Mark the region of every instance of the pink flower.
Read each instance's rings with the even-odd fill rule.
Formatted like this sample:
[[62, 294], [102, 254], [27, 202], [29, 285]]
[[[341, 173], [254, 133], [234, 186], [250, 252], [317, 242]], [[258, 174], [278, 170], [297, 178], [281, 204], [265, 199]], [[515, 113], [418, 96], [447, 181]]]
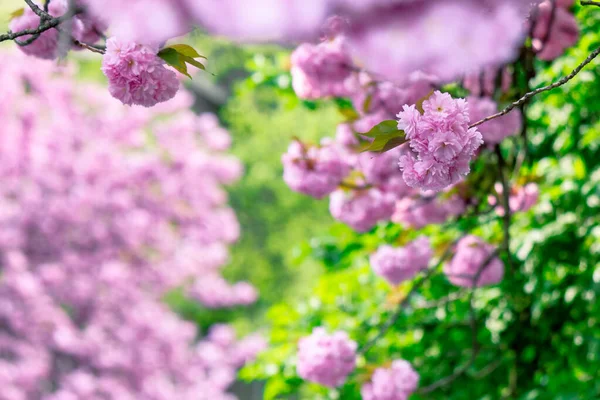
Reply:
[[485, 242], [477, 236], [469, 235], [464, 237], [458, 242], [455, 255], [451, 261], [444, 266], [444, 272], [447, 276], [449, 281], [456, 286], [466, 287], [470, 288], [496, 284], [502, 280], [504, 272], [504, 266], [501, 260], [495, 255], [491, 260], [489, 258], [495, 250], [495, 247]]
[[396, 285], [404, 281], [412, 279], [420, 270], [426, 269], [432, 254], [429, 239], [423, 236], [405, 246], [396, 248], [388, 245], [381, 246], [370, 257], [371, 266], [376, 274], [382, 277], [392, 285]]
[[291, 70], [293, 87], [298, 97], [308, 99], [314, 99], [331, 96], [342, 97], [350, 95], [356, 88], [356, 78], [353, 68], [352, 60], [346, 50], [344, 42], [340, 39], [323, 42], [317, 45], [304, 43], [294, 51], [291, 57], [292, 66]]
[[408, 186], [425, 190], [439, 191], [459, 181], [470, 172], [469, 164], [479, 146], [483, 143], [481, 135], [475, 128], [469, 128], [469, 117], [467, 104], [464, 99], [453, 99], [449, 94], [436, 91], [429, 99], [423, 102], [424, 113], [420, 114], [415, 106], [406, 106], [398, 115], [398, 129], [404, 129], [411, 149], [405, 149], [399, 160], [399, 165], [405, 181]]
[[363, 385], [361, 389], [361, 394], [364, 400], [407, 400], [410, 395], [416, 390], [419, 380], [419, 375], [407, 361], [403, 360], [393, 360], [391, 368], [377, 368], [371, 377], [371, 381]]
[[300, 339], [298, 346], [298, 352], [297, 369], [298, 375], [304, 379], [330, 387], [335, 387], [341, 385], [355, 368], [356, 364], [356, 356], [357, 344], [349, 338], [345, 332], [338, 331], [330, 335], [328, 335], [324, 328], [314, 328], [311, 335]]
[[440, 224], [445, 222], [451, 217], [463, 213], [465, 209], [465, 202], [459, 195], [451, 195], [448, 199], [443, 196], [430, 197], [432, 196], [416, 197], [406, 197], [400, 200], [396, 204], [395, 211], [391, 219], [393, 222], [403, 224], [409, 227], [413, 227], [418, 229], [430, 224]]
[[179, 89], [179, 82], [175, 73], [165, 67], [164, 61], [157, 56], [157, 49], [148, 46], [120, 40], [114, 37], [107, 40], [107, 49], [103, 59], [102, 70], [109, 80], [109, 90], [111, 95], [127, 105], [141, 105], [145, 107], [150, 107], [173, 98]]
[[329, 210], [334, 218], [348, 225], [358, 232], [365, 232], [369, 230], [380, 221], [389, 220], [394, 211], [395, 196], [375, 188], [365, 190], [347, 192], [343, 190], [337, 190], [331, 194]]
[[[539, 189], [537, 184], [533, 183], [529, 183], [524, 186], [512, 187], [510, 191], [509, 200], [509, 206], [511, 213], [526, 211], [533, 207], [537, 203], [539, 195]], [[502, 198], [503, 194], [503, 188], [501, 183], [496, 183], [494, 187], [498, 195]], [[496, 212], [499, 216], [503, 216], [505, 212], [502, 202], [496, 206]], [[496, 205], [497, 201], [496, 196], [488, 196], [488, 203], [491, 205]]]
[[326, 145], [322, 147], [308, 147], [298, 141], [293, 141], [290, 145], [287, 153], [282, 156], [282, 160], [284, 168], [283, 179], [292, 190], [317, 198], [321, 198], [335, 190], [350, 171], [350, 167], [343, 158], [343, 153], [332, 145]]
[[543, 60], [550, 61], [562, 55], [567, 48], [576, 44], [579, 37], [579, 30], [576, 19], [567, 9], [573, 4], [565, 1], [561, 6], [560, 1], [555, 5], [556, 9], [552, 10], [553, 6], [551, 2], [547, 0], [538, 5], [538, 14], [536, 24], [533, 33], [533, 48], [538, 52], [537, 57]]
[[397, 161], [401, 151], [397, 148], [384, 153], [379, 154], [375, 153], [362, 153], [358, 155], [357, 169], [364, 175], [367, 184], [376, 186], [384, 192], [393, 194], [398, 198], [402, 198], [413, 191], [405, 182], [400, 173]]

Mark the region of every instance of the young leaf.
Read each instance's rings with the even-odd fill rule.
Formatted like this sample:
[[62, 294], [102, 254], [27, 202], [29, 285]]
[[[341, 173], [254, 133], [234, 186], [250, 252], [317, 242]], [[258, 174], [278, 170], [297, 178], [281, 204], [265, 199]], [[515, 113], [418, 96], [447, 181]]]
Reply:
[[181, 73], [187, 76], [191, 79], [191, 75], [187, 72], [187, 66], [184, 59], [183, 59], [181, 54], [176, 50], [172, 48], [165, 48], [158, 52], [158, 56], [165, 61], [167, 65], [171, 66]]
[[386, 152], [406, 142], [405, 134], [403, 130], [399, 130], [397, 126], [397, 121], [393, 120], [384, 120], [372, 128], [369, 132], [358, 134], [364, 137], [374, 138], [372, 142], [366, 141], [359, 146], [359, 150], [362, 152], [366, 151], [373, 152]]
[[23, 7], [12, 12], [9, 16], [9, 20], [12, 20], [23, 15], [25, 10]]
[[188, 45], [184, 44], [174, 44], [176, 45], [171, 45], [164, 48], [171, 48], [175, 50], [179, 53], [185, 56], [192, 58], [202, 58], [206, 59], [206, 57], [202, 55], [201, 55], [192, 47]]
[[401, 145], [406, 142], [406, 139], [403, 131], [399, 131], [393, 134], [377, 136], [372, 142], [366, 142], [358, 149], [362, 152], [371, 152], [382, 153], [390, 150]]
[[199, 62], [192, 58], [188, 56], [182, 55], [180, 55], [180, 58], [184, 61], [200, 69], [205, 70], [205, 66]]
[[377, 137], [383, 135], [391, 134], [397, 132], [402, 132], [397, 128], [398, 122], [395, 120], [385, 120], [374, 126], [371, 130], [365, 133], [358, 133], [363, 136], [376, 138]]
[[181, 73], [187, 76], [191, 79], [192, 78], [187, 69], [187, 63], [200, 69], [205, 70], [205, 66], [194, 58], [206, 58], [198, 53], [195, 49], [188, 45], [182, 44], [175, 44], [164, 48], [159, 51], [158, 56], [171, 66]]

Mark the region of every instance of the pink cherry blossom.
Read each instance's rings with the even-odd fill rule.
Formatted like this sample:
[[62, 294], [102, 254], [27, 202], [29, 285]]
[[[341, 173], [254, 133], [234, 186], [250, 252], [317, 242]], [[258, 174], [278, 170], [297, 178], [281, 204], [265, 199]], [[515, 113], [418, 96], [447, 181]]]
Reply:
[[419, 375], [407, 361], [403, 360], [394, 360], [390, 368], [377, 368], [371, 377], [371, 381], [363, 385], [361, 389], [361, 394], [364, 400], [407, 400], [412, 393], [416, 390], [419, 380]]
[[298, 47], [291, 56], [291, 63], [292, 85], [298, 97], [308, 99], [314, 99], [332, 96], [342, 97], [350, 95], [356, 88], [356, 79], [351, 58], [347, 51], [345, 43], [341, 38], [330, 41], [326, 41], [316, 45], [305, 43]]
[[396, 248], [388, 245], [382, 245], [370, 257], [370, 262], [373, 269], [376, 274], [382, 277], [392, 285], [396, 285], [404, 281], [412, 279], [419, 271], [427, 268], [430, 259], [432, 255], [432, 250], [428, 238], [422, 236], [405, 246]]
[[103, 73], [108, 77], [110, 94], [127, 105], [141, 105], [145, 107], [150, 107], [173, 98], [179, 89], [179, 82], [175, 73], [165, 67], [165, 63], [157, 55], [158, 49], [148, 46], [120, 40], [115, 37], [108, 39], [106, 53], [103, 58], [102, 69]]
[[343, 152], [338, 149], [332, 144], [326, 144], [321, 147], [309, 146], [305, 145], [298, 141], [293, 141], [290, 145], [286, 154], [282, 155], [282, 160], [284, 167], [283, 180], [295, 191], [309, 195], [316, 198], [321, 198], [335, 190], [350, 171], [350, 167], [343, 157]]
[[325, 386], [334, 387], [341, 385], [355, 368], [356, 364], [356, 356], [357, 344], [349, 338], [345, 332], [337, 331], [329, 335], [324, 328], [315, 328], [310, 336], [302, 338], [298, 343], [298, 354], [297, 367], [298, 375], [304, 379], [321, 384]]
[[333, 192], [330, 197], [330, 204], [329, 208], [331, 213], [334, 218], [348, 225], [358, 232], [366, 232], [376, 225], [380, 221], [389, 220], [394, 211], [395, 196], [375, 188], [356, 191], [347, 191], [340, 189]]
[[403, 111], [398, 113], [398, 128], [403, 129], [410, 144], [410, 148], [405, 148], [399, 163], [405, 181], [408, 186], [425, 190], [439, 191], [459, 181], [470, 172], [469, 164], [479, 146], [483, 143], [481, 135], [476, 128], [469, 128], [469, 113], [467, 103], [464, 99], [453, 99], [449, 94], [436, 91], [430, 98], [423, 102], [423, 115], [413, 106], [404, 105]]
[[496, 248], [492, 245], [484, 242], [480, 237], [469, 235], [464, 237], [458, 242], [455, 255], [450, 262], [445, 264], [444, 271], [450, 282], [455, 285], [470, 288], [491, 285], [498, 283], [502, 280], [504, 273], [504, 263], [496, 256], [490, 259]]

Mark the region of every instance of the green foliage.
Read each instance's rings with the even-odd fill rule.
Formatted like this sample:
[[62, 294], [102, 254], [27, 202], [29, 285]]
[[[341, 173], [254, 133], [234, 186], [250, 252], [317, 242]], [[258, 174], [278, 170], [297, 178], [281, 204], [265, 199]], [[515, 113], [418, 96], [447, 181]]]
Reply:
[[205, 70], [205, 66], [196, 60], [196, 58], [206, 58], [198, 53], [193, 47], [185, 44], [176, 44], [165, 47], [159, 51], [157, 55], [166, 62], [166, 64], [174, 68], [178, 71], [191, 79], [192, 79], [191, 75], [188, 73], [187, 64], [189, 64], [200, 69]]
[[385, 152], [397, 147], [406, 142], [405, 134], [403, 130], [399, 130], [397, 126], [399, 124], [394, 120], [385, 120], [374, 126], [370, 131], [361, 134], [361, 136], [372, 138], [372, 141], [367, 141], [361, 145], [360, 150], [362, 152]]
[[319, 102], [307, 104], [297, 99], [291, 88], [291, 78], [286, 69], [289, 54], [279, 49], [263, 49], [255, 52], [245, 63], [250, 76], [235, 86], [234, 95], [222, 114], [233, 136], [233, 153], [243, 161], [246, 167], [245, 177], [230, 190], [230, 201], [238, 215], [243, 230], [241, 241], [234, 247], [232, 262], [226, 273], [231, 277], [248, 279], [260, 288], [262, 304], [270, 305], [283, 299], [291, 299], [310, 290], [319, 267], [314, 261], [297, 257], [302, 252], [298, 247], [302, 242], [324, 230], [330, 222], [326, 203], [316, 203], [307, 197], [290, 191], [282, 179], [282, 167], [280, 159], [293, 137], [301, 137], [306, 140], [316, 142], [333, 131], [341, 118], [334, 105]]
[[[392, 288], [371, 273], [367, 257], [380, 245], [386, 243], [401, 245], [421, 234], [429, 235], [436, 251], [433, 267], [453, 241], [469, 231], [501, 247], [503, 236], [503, 221], [493, 213], [486, 212], [487, 195], [499, 177], [496, 154], [486, 149], [474, 164], [468, 179], [469, 194], [480, 201], [479, 206], [458, 220], [439, 226], [429, 226], [417, 231], [393, 224], [381, 225], [361, 236], [342, 226], [334, 224], [328, 235], [303, 243], [300, 253], [302, 258], [320, 261], [324, 272], [310, 294], [298, 302], [283, 301], [269, 310], [271, 347], [257, 362], [243, 371], [244, 379], [267, 379], [266, 399], [360, 399], [359, 388], [376, 368], [398, 358], [408, 359], [421, 374], [421, 387], [425, 387], [445, 377], [453, 377], [430, 393], [414, 394], [413, 399], [600, 399], [600, 301], [600, 102], [600, 66], [596, 61], [568, 85], [536, 97], [528, 107], [528, 130], [527, 143], [518, 138], [505, 140], [500, 150], [508, 163], [510, 178], [517, 183], [536, 181], [540, 187], [540, 200], [532, 210], [513, 214], [510, 229], [510, 256], [501, 253], [507, 269], [502, 284], [475, 290], [471, 303], [470, 291], [453, 286], [438, 272], [409, 298], [391, 329], [382, 336], [369, 351], [360, 355], [357, 370], [343, 387], [331, 390], [302, 381], [295, 372], [296, 341], [318, 326], [347, 331], [362, 347], [378, 335], [383, 325], [409, 293], [414, 281]], [[579, 11], [582, 28], [582, 41], [561, 59], [551, 64], [538, 62], [533, 87], [551, 82], [571, 71], [593, 49], [600, 45], [600, 14], [594, 8]], [[319, 116], [311, 115], [301, 122], [303, 126]], [[528, 155], [522, 165], [518, 159], [524, 151]], [[464, 366], [464, 373], [452, 376]], [[476, 316], [473, 330], [472, 311]]]

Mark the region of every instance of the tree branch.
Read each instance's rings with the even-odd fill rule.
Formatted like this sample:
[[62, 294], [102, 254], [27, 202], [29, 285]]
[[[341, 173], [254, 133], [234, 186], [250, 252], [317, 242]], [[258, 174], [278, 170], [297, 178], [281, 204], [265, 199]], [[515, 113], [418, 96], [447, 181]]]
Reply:
[[595, 6], [600, 7], [600, 3], [599, 3], [595, 1], [585, 0], [581, 0], [580, 3], [583, 6]]
[[376, 336], [367, 342], [358, 352], [364, 354], [372, 348], [379, 339], [381, 339], [396, 322], [401, 314], [404, 306], [415, 292], [426, 282], [428, 281], [433, 274], [441, 265], [450, 254], [454, 245], [454, 241], [448, 247], [435, 266], [428, 269], [423, 277], [413, 285], [409, 292], [397, 306], [394, 312], [380, 329]]
[[591, 54], [570, 73], [552, 84], [538, 88], [525, 94], [519, 99], [508, 106], [499, 112], [476, 122], [470, 125], [471, 128], [478, 126], [486, 122], [504, 115], [508, 114], [511, 110], [524, 104], [531, 98], [540, 93], [554, 89], [565, 84], [575, 77], [580, 71], [600, 54], [600, 47], [594, 50]]

